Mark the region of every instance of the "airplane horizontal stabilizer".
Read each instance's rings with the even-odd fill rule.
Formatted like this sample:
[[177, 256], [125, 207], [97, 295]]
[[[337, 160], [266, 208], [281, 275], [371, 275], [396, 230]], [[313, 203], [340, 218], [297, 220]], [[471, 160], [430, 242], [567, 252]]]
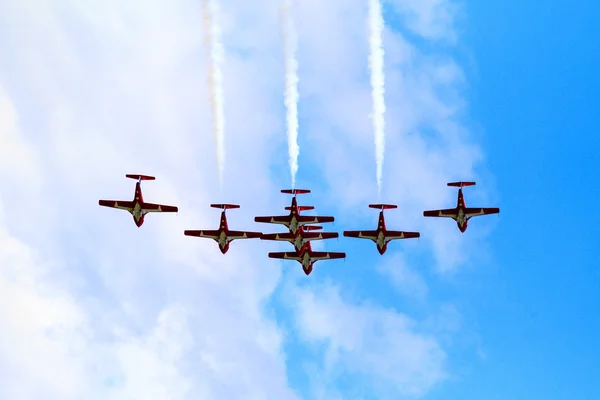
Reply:
[[302, 189], [285, 189], [280, 191], [282, 192], [280, 193], [296, 195], [299, 194], [307, 194], [312, 192], [310, 190]]
[[155, 177], [148, 175], [129, 174], [126, 174], [125, 177], [128, 178], [143, 181], [152, 181], [156, 179]]
[[323, 228], [322, 226], [310, 225], [306, 225], [302, 228], [306, 231], [311, 231], [322, 230]]
[[369, 207], [371, 208], [383, 210], [384, 209], [394, 209], [398, 207], [397, 205], [389, 204], [370, 204]]
[[140, 180], [155, 180], [156, 178], [152, 176], [135, 174], [126, 174], [126, 177], [131, 179]]
[[454, 187], [458, 187], [462, 188], [463, 187], [472, 186], [476, 185], [476, 182], [465, 182], [459, 181], [461, 182], [452, 182], [447, 184], [447, 186]]
[[235, 209], [240, 208], [240, 205], [230, 204], [210, 204], [210, 207], [214, 208], [223, 209]]
[[[303, 211], [314, 210], [314, 206], [297, 206], [299, 212]], [[285, 210], [290, 211], [292, 210], [292, 208], [291, 206], [287, 206], [286, 208], [285, 206]]]

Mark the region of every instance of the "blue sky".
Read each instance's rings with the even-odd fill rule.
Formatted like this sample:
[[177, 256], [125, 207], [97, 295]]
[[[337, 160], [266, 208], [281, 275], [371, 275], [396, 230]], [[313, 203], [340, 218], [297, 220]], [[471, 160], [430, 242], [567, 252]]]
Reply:
[[[297, 186], [314, 190], [299, 203], [315, 205], [317, 213], [337, 217], [330, 230], [374, 229], [378, 213], [366, 204], [382, 201], [400, 205], [386, 213], [388, 228], [422, 232], [419, 240], [394, 241], [382, 257], [371, 242], [342, 238], [315, 246], [349, 254], [345, 261], [318, 262], [308, 278], [298, 264], [267, 259], [266, 252], [288, 249], [284, 243], [236, 241], [224, 257], [213, 242], [184, 237], [183, 230], [217, 227], [219, 213], [207, 205], [219, 202], [241, 203], [242, 208], [228, 213], [230, 228], [276, 232], [279, 228], [254, 224], [254, 215], [278, 215], [290, 200], [278, 190], [290, 187], [283, 99], [284, 75], [277, 0], [222, 0], [220, 20], [223, 32], [226, 159], [223, 190], [219, 189], [207, 86], [208, 63], [204, 46], [201, 2], [183, 0], [170, 3], [109, 1], [97, 10], [76, 0], [60, 0], [53, 9], [33, 0], [28, 8], [17, 2], [0, 5], [0, 217], [0, 395], [1, 399], [330, 399], [588, 399], [598, 391], [598, 268], [597, 152], [600, 146], [595, 130], [598, 85], [597, 12], [592, 5], [500, 3], [394, 0], [385, 3], [386, 147], [381, 200], [377, 196], [368, 58], [367, 2], [306, 0], [293, 9], [298, 32], [300, 156]], [[179, 215], [150, 215], [139, 230], [127, 214], [97, 207], [99, 198], [129, 199], [134, 186], [124, 173], [154, 174], [158, 180], [143, 184], [145, 200], [180, 206]], [[501, 215], [474, 219], [462, 235], [452, 221], [422, 218], [422, 210], [454, 206], [457, 192], [444, 184], [456, 180], [477, 180], [477, 186], [464, 189], [468, 206], [500, 206]]]
[[486, 165], [493, 173], [501, 193], [502, 222], [494, 233], [493, 241], [494, 258], [489, 273], [475, 273], [476, 287], [463, 293], [472, 305], [481, 337], [485, 338], [487, 359], [477, 365], [463, 382], [439, 390], [439, 398], [470, 396], [477, 398], [557, 398], [593, 398], [598, 391], [598, 346], [595, 334], [600, 326], [597, 314], [599, 280], [597, 246], [599, 210], [592, 205], [598, 196], [596, 159], [600, 145], [595, 131], [599, 60], [594, 49], [598, 32], [597, 7], [590, 2], [583, 2], [574, 7], [566, 2], [552, 2], [540, 7], [534, 3], [510, 2], [493, 4], [468, 2], [466, 23], [463, 28], [463, 42], [469, 49], [465, 51], [474, 60], [469, 69], [470, 83], [469, 98], [470, 116], [481, 128], [481, 142], [486, 151]]

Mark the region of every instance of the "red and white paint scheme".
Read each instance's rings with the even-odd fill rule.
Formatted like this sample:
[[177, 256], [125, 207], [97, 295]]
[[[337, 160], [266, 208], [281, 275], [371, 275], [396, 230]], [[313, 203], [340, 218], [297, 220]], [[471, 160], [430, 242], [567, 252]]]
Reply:
[[370, 204], [369, 207], [381, 210], [379, 216], [378, 226], [376, 230], [346, 231], [343, 232], [344, 236], [348, 237], [368, 239], [376, 243], [378, 252], [382, 255], [386, 252], [387, 248], [388, 242], [392, 240], [415, 238], [420, 238], [420, 232], [411, 232], [387, 230], [384, 215], [384, 209], [393, 209], [397, 208], [397, 205], [385, 204]]
[[230, 244], [233, 240], [242, 239], [261, 238], [262, 232], [236, 231], [229, 230], [226, 215], [226, 210], [231, 209], [240, 208], [240, 205], [228, 204], [211, 204], [210, 206], [214, 208], [218, 208], [223, 210], [221, 214], [220, 222], [220, 226], [218, 230], [185, 230], [183, 235], [213, 239], [218, 243], [220, 251], [224, 254], [228, 251]]
[[284, 233], [263, 234], [261, 238], [263, 240], [286, 241], [292, 243], [297, 251], [301, 252], [304, 246], [311, 243], [309, 241], [317, 240], [321, 240], [334, 238], [338, 238], [339, 234], [336, 232], [308, 232], [306, 228], [311, 228], [311, 226], [306, 227], [302, 226], [295, 235], [290, 232]]
[[467, 208], [464, 199], [462, 189], [464, 187], [473, 186], [477, 183], [474, 182], [453, 182], [446, 184], [451, 187], [459, 187], [458, 194], [457, 207], [450, 209], [445, 209], [424, 211], [423, 215], [426, 217], [445, 217], [455, 220], [460, 231], [464, 233], [467, 228], [469, 219], [473, 217], [492, 214], [498, 214], [501, 210], [498, 208], [475, 208], [473, 207]]
[[346, 254], [342, 252], [313, 252], [309, 243], [307, 243], [301, 252], [274, 252], [268, 253], [269, 258], [292, 260], [298, 261], [302, 266], [304, 273], [308, 276], [312, 271], [315, 262], [323, 260], [339, 259], [346, 258]]
[[282, 193], [293, 195], [291, 206], [284, 208], [290, 211], [289, 215], [281, 216], [263, 216], [255, 217], [255, 222], [264, 223], [280, 224], [285, 226], [289, 229], [291, 234], [295, 235], [299, 232], [301, 227], [311, 224], [334, 222], [334, 216], [301, 216], [299, 212], [307, 210], [313, 210], [314, 206], [297, 206], [296, 194], [306, 194], [310, 193], [310, 190], [298, 189], [289, 189], [287, 190], [281, 190]]
[[99, 200], [99, 205], [102, 206], [124, 210], [132, 214], [135, 224], [140, 228], [144, 222], [144, 218], [147, 213], [154, 212], [178, 212], [178, 208], [173, 206], [144, 202], [141, 187], [141, 181], [146, 180], [155, 180], [155, 177], [146, 175], [126, 174], [127, 179], [128, 178], [137, 180], [133, 201], [107, 200]]

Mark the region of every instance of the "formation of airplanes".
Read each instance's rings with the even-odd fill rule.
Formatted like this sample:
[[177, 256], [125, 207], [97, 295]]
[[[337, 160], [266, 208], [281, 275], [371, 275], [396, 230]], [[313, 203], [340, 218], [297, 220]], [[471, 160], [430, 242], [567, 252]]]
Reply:
[[[334, 223], [334, 216], [313, 216], [301, 215], [302, 211], [314, 210], [314, 206], [298, 205], [296, 196], [300, 194], [308, 194], [311, 190], [301, 189], [287, 189], [280, 192], [292, 195], [291, 205], [284, 209], [290, 212], [286, 215], [254, 217], [255, 222], [283, 225], [287, 228], [287, 232], [266, 234], [259, 232], [229, 230], [227, 221], [226, 210], [240, 208], [237, 204], [213, 204], [209, 206], [222, 210], [218, 230], [185, 230], [184, 235], [188, 236], [213, 239], [217, 242], [219, 249], [223, 254], [227, 253], [231, 242], [235, 240], [259, 238], [263, 240], [290, 242], [294, 247], [294, 251], [268, 253], [268, 258], [294, 260], [300, 263], [305, 274], [309, 276], [316, 261], [347, 258], [345, 252], [313, 251], [311, 241], [339, 238], [338, 232], [322, 232], [322, 226], [314, 224]], [[144, 202], [142, 194], [141, 181], [148, 180], [156, 180], [154, 176], [131, 174], [126, 174], [127, 178], [137, 180], [133, 200], [98, 200], [101, 206], [125, 210], [131, 214], [137, 227], [142, 227], [145, 215], [151, 212], [178, 212], [178, 208], [174, 206]], [[382, 256], [386, 251], [388, 243], [393, 240], [419, 238], [420, 232], [392, 230], [387, 229], [383, 210], [398, 208], [395, 204], [370, 204], [369, 207], [380, 210], [377, 228], [373, 230], [356, 230], [343, 232], [344, 237], [367, 239], [374, 242], [378, 251]], [[446, 185], [458, 188], [457, 206], [453, 208], [424, 211], [423, 217], [453, 218], [462, 234], [466, 231], [470, 219], [474, 217], [500, 213], [499, 208], [467, 207], [463, 195], [463, 187], [474, 186], [476, 182], [451, 182]]]

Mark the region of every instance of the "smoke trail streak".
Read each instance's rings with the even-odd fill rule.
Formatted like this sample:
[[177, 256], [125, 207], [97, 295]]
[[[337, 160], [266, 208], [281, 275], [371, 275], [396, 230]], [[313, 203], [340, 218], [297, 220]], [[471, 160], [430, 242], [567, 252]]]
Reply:
[[385, 121], [384, 116], [385, 112], [384, 89], [384, 53], [382, 40], [382, 36], [384, 28], [384, 23], [382, 15], [381, 5], [379, 0], [369, 0], [369, 21], [370, 37], [369, 41], [370, 47], [369, 66], [371, 70], [371, 83], [372, 89], [373, 111], [371, 116], [373, 123], [375, 137], [377, 176], [378, 191], [381, 195], [382, 172], [384, 159], [385, 141]]
[[298, 168], [298, 158], [300, 149], [297, 142], [298, 134], [298, 97], [299, 99], [298, 86], [299, 79], [297, 74], [298, 62], [296, 57], [297, 45], [297, 39], [291, 15], [291, 9], [292, 5], [290, 0], [284, 0], [280, 16], [281, 20], [285, 70], [285, 100], [288, 144], [290, 170], [292, 179], [292, 188], [295, 188], [296, 175]]
[[223, 93], [223, 77], [222, 66], [224, 58], [224, 51], [220, 36], [220, 28], [218, 22], [218, 7], [215, 0], [203, 0], [203, 10], [205, 33], [205, 43], [209, 48], [209, 55], [210, 61], [208, 81], [209, 89], [209, 98], [212, 110], [214, 141], [215, 139], [217, 165], [220, 185], [223, 186], [223, 178], [225, 158], [224, 128]]

